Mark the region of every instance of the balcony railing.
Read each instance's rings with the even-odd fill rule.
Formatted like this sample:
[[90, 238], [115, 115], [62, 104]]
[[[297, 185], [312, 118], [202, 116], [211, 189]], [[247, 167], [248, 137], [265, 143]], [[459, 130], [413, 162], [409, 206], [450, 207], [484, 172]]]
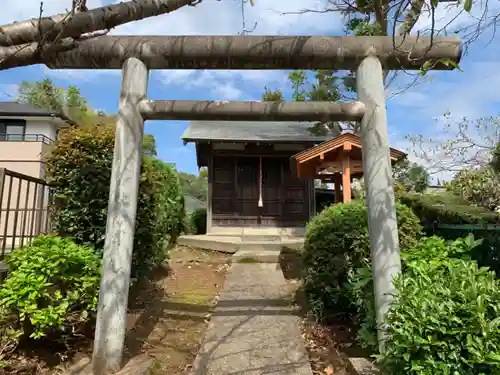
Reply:
[[3, 133], [5, 134], [0, 134], [0, 141], [7, 141], [11, 142], [18, 141], [27, 142], [25, 141], [34, 142], [41, 142], [46, 144], [49, 145], [54, 143], [54, 140], [42, 134], [7, 134]]

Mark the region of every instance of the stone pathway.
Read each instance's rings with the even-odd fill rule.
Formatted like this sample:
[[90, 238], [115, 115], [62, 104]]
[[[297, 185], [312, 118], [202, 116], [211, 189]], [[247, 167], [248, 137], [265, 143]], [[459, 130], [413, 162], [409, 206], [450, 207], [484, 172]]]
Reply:
[[193, 365], [192, 375], [313, 375], [300, 330], [300, 319], [291, 303], [286, 290], [286, 283], [281, 270], [276, 263], [232, 263], [217, 306], [212, 316], [203, 344]]

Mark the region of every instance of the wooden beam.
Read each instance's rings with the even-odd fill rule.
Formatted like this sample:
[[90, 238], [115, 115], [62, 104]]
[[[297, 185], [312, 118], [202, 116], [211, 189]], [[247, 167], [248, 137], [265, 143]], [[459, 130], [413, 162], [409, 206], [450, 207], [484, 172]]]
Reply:
[[[455, 36], [406, 36], [402, 37], [366, 36], [347, 36], [343, 37], [321, 36], [265, 36], [242, 35], [238, 36], [103, 36], [84, 41], [79, 41], [71, 50], [39, 57], [39, 63], [45, 63], [50, 69], [120, 69], [127, 58], [134, 57], [144, 62], [149, 69], [320, 69], [353, 70], [368, 56], [376, 56], [387, 70], [419, 70], [424, 62], [430, 61], [433, 70], [453, 70], [455, 65], [448, 62], [459, 63], [462, 55], [461, 40]], [[5, 68], [15, 67], [6, 65]]]
[[351, 201], [351, 174], [350, 157], [348, 153], [343, 154], [342, 165], [342, 174], [343, 196], [343, 202], [345, 203]]

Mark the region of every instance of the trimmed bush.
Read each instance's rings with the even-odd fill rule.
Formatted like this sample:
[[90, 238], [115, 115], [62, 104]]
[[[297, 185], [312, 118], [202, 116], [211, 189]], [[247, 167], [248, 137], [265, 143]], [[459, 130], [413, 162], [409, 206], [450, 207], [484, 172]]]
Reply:
[[53, 332], [63, 332], [72, 333], [96, 311], [98, 300], [100, 277], [100, 261], [98, 256], [92, 248], [75, 244], [71, 239], [52, 236], [41, 236], [32, 241], [30, 245], [14, 251], [6, 257], [6, 262], [9, 267], [10, 271], [5, 281], [0, 287], [0, 309], [3, 315], [3, 330], [7, 327], [20, 335], [37, 339]]
[[461, 197], [445, 191], [446, 192], [426, 193], [404, 193], [399, 196], [400, 201], [411, 208], [420, 219], [422, 223], [425, 227], [432, 227], [434, 223], [455, 224], [470, 224], [493, 223], [500, 222], [500, 215], [481, 207], [474, 206], [470, 203]]
[[[53, 187], [55, 203], [53, 206], [52, 221], [55, 230], [63, 236], [71, 237], [76, 243], [91, 246], [98, 251], [103, 250], [106, 223], [115, 132], [113, 127], [104, 125], [93, 127], [73, 128], [62, 130], [51, 152], [46, 158], [46, 179]], [[174, 242], [181, 230], [184, 215], [178, 177], [174, 168], [150, 155], [143, 155], [141, 170], [132, 273], [132, 278], [139, 278], [151, 268], [163, 261], [167, 255], [167, 244]]]
[[[496, 224], [500, 222], [500, 216], [495, 212], [490, 211], [482, 207], [473, 206], [462, 198], [449, 192], [418, 194], [409, 193], [401, 195], [400, 201], [412, 208], [420, 220], [427, 235], [437, 235], [449, 240], [453, 240], [467, 236], [470, 233], [474, 234], [474, 237], [482, 240], [481, 244], [473, 249], [472, 255], [473, 259], [477, 260], [480, 266], [486, 266], [490, 268], [500, 275], [500, 231], [492, 229], [483, 228], [469, 229], [462, 229], [458, 226], [454, 229], [453, 225], [465, 225], [470, 224], [474, 225], [491, 224]], [[442, 224], [451, 225], [447, 227], [441, 227]]]
[[387, 318], [388, 328], [384, 354], [379, 356], [381, 367], [388, 374], [429, 375], [483, 375], [500, 373], [500, 319], [498, 315], [500, 308], [500, 284], [493, 273], [485, 269], [479, 269], [476, 261], [471, 261], [467, 254], [476, 244], [472, 237], [451, 242], [447, 242], [437, 237], [427, 238], [403, 255], [405, 267], [402, 275], [394, 281], [398, 292]]
[[[356, 274], [356, 270], [366, 267], [370, 262], [370, 246], [368, 232], [367, 208], [363, 201], [356, 200], [343, 204], [335, 204], [325, 209], [308, 223], [303, 254], [303, 281], [310, 308], [316, 317], [322, 320], [328, 321], [334, 318], [356, 316], [361, 320], [365, 319], [365, 309], [370, 309], [370, 306], [358, 306], [357, 303], [365, 300], [359, 297], [354, 300], [347, 282]], [[415, 245], [421, 233], [421, 227], [418, 219], [408, 207], [398, 203], [396, 207], [399, 232], [400, 246], [404, 249]], [[366, 291], [371, 287], [367, 284]], [[369, 303], [373, 304], [373, 299]]]

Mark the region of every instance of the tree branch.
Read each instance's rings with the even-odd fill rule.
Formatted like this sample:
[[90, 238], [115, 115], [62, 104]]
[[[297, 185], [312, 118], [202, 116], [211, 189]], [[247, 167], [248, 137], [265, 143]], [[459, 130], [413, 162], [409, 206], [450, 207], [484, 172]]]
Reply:
[[54, 40], [58, 37], [63, 38], [76, 38], [83, 34], [89, 33], [100, 30], [109, 30], [117, 26], [134, 21], [171, 12], [187, 5], [193, 5], [200, 2], [196, 0], [135, 0], [94, 9], [87, 11], [81, 11], [85, 8], [85, 1], [75, 0], [75, 14], [61, 14], [18, 22], [0, 27], [0, 46], [7, 46], [20, 45], [40, 41], [42, 37], [48, 42]]

